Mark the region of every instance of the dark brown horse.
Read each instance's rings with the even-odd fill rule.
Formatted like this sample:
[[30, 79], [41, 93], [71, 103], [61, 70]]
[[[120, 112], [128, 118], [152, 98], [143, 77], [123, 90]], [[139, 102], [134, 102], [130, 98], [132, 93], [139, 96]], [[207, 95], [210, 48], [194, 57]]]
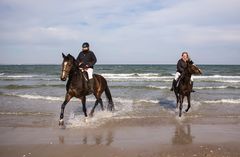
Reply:
[[[85, 117], [87, 117], [86, 100], [86, 96], [90, 94], [87, 84], [87, 75], [81, 70], [80, 70], [77, 62], [74, 57], [69, 54], [66, 56], [62, 53], [63, 58], [62, 67], [61, 79], [62, 81], [66, 81], [68, 77], [68, 80], [66, 86], [66, 91], [65, 99], [61, 107], [61, 109], [59, 125], [64, 125], [64, 120], [63, 122], [64, 114], [64, 110], [66, 105], [70, 100], [73, 97], [79, 98], [81, 100], [82, 104], [82, 109], [84, 113]], [[95, 104], [90, 113], [90, 116], [93, 116], [94, 110], [98, 104], [99, 103], [100, 103], [102, 111], [104, 109], [103, 104], [101, 97], [102, 93], [105, 91], [106, 96], [108, 100], [108, 110], [112, 111], [114, 109], [114, 105], [113, 103], [111, 94], [106, 80], [103, 76], [95, 74], [93, 76], [94, 81], [94, 85], [93, 87], [94, 91], [93, 93], [96, 99]]]
[[182, 113], [182, 106], [185, 95], [187, 97], [188, 105], [187, 110], [186, 108], [185, 113], [186, 111], [187, 113], [191, 106], [190, 100], [192, 88], [191, 79], [191, 77], [193, 74], [198, 75], [202, 74], [202, 71], [195, 65], [191, 61], [187, 61], [187, 65], [180, 77], [179, 80], [180, 78], [178, 85], [174, 90], [176, 97], [177, 101], [176, 106], [177, 109], [178, 107], [178, 103], [180, 103], [179, 108], [179, 117], [181, 117]]

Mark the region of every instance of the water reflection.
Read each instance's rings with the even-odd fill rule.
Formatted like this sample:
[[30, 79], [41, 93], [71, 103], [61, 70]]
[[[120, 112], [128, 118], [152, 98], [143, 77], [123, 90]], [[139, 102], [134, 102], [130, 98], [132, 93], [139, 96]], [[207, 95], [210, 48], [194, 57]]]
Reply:
[[[194, 136], [192, 136], [191, 131], [191, 124], [173, 124], [173, 125], [154, 127], [151, 126], [142, 128], [140, 127], [128, 127], [127, 129], [121, 130], [113, 128], [109, 129], [105, 129], [96, 131], [91, 130], [86, 130], [82, 132], [75, 133], [69, 132], [64, 135], [58, 136], [58, 140], [59, 144], [65, 144], [72, 143], [77, 144], [92, 145], [119, 146], [127, 147], [129, 145], [152, 145], [159, 144], [157, 143], [166, 144], [181, 145], [192, 144]], [[158, 139], [155, 137], [159, 137]], [[141, 139], [145, 139], [144, 141]]]
[[71, 142], [75, 141], [75, 143], [82, 144], [87, 144], [92, 145], [90, 144], [99, 145], [104, 145], [109, 146], [113, 143], [114, 139], [114, 138], [112, 130], [109, 130], [106, 134], [104, 131], [101, 135], [101, 133], [96, 133], [90, 134], [92, 133], [84, 133], [79, 135], [84, 135], [77, 139], [74, 135], [74, 137], [72, 140], [71, 137], [65, 136], [64, 135], [58, 136], [58, 140], [59, 144], [67, 144], [69, 140], [69, 142]]
[[175, 129], [175, 133], [172, 139], [172, 143], [175, 144], [191, 144], [193, 141], [193, 136], [191, 134], [191, 126], [188, 124], [177, 124]]

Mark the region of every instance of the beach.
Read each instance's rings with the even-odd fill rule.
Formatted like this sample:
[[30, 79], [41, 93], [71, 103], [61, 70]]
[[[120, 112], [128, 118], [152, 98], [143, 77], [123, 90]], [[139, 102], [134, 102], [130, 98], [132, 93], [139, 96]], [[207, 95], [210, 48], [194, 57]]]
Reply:
[[[56, 156], [60, 157], [73, 156], [89, 157], [93, 156], [112, 157], [175, 157], [183, 156], [190, 157], [198, 156], [215, 157], [240, 157], [240, 151], [239, 147], [240, 141], [240, 66], [216, 65], [202, 65], [198, 66], [205, 72], [200, 76], [194, 76], [194, 88], [196, 92], [192, 94], [191, 100], [192, 106], [188, 113], [184, 112], [182, 117], [178, 118], [178, 111], [175, 107], [175, 95], [169, 90], [175, 71], [175, 65], [97, 65], [95, 71], [106, 78], [113, 97], [115, 112], [102, 111], [97, 107], [93, 117], [84, 118], [80, 101], [74, 97], [67, 105], [64, 118], [65, 126], [60, 128], [58, 124], [61, 105], [64, 99], [66, 82], [60, 81], [60, 65], [37, 65], [5, 66], [1, 65], [0, 78], [0, 157], [29, 157]], [[87, 106], [88, 114], [93, 106], [95, 100], [94, 96], [87, 96]], [[107, 101], [105, 95], [102, 96], [106, 109]], [[184, 101], [184, 110], [187, 105]]]
[[[240, 155], [239, 145], [240, 129], [239, 123], [232, 119], [232, 122], [221, 119], [202, 120], [198, 121], [190, 122], [187, 119], [183, 121], [178, 122], [173, 119], [172, 120], [163, 118], [150, 118], [148, 119], [132, 119], [128, 121], [124, 120], [120, 120], [106, 124], [100, 127], [94, 128], [71, 128], [51, 127], [17, 126], [19, 127], [3, 126], [0, 129], [1, 133], [0, 137], [1, 141], [0, 148], [0, 152], [1, 156], [15, 157], [18, 156], [58, 156], [62, 157], [69, 156], [100, 156], [104, 157], [125, 156], [155, 156], [163, 157], [167, 156], [171, 157], [178, 156], [191, 156], [228, 157], [226, 156], [236, 157]], [[212, 121], [220, 121], [214, 124]]]

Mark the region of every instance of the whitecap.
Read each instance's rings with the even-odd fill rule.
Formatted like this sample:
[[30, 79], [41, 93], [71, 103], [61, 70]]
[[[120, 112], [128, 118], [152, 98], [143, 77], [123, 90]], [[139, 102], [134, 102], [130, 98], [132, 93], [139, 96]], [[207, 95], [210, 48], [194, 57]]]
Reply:
[[219, 100], [213, 100], [203, 101], [203, 103], [212, 103], [210, 104], [215, 103], [213, 104], [219, 103], [223, 103], [236, 104], [240, 104], [240, 99], [221, 99]]
[[156, 89], [170, 89], [170, 87], [168, 86], [159, 86], [149, 85], [146, 87]]

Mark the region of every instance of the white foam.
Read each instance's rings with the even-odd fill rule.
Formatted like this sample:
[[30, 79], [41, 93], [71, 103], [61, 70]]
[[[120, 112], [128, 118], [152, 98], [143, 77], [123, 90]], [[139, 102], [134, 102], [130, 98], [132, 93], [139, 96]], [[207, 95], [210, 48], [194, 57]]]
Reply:
[[143, 103], [141, 102], [147, 103], [151, 103], [155, 104], [159, 103], [159, 100], [151, 100], [142, 99], [135, 101], [138, 103]]
[[200, 89], [198, 90], [209, 89], [225, 89], [230, 87], [228, 86], [216, 86], [212, 87], [208, 86], [209, 87], [206, 86], [204, 87], [194, 87], [194, 89]]
[[146, 87], [156, 89], [170, 89], [170, 87], [168, 86], [157, 86], [149, 85]]
[[90, 118], [86, 118], [82, 115], [84, 114], [75, 115], [74, 112], [72, 113], [67, 121], [66, 125], [67, 127], [76, 128], [80, 128], [78, 127], [85, 128], [93, 128], [98, 127], [104, 124], [113, 119], [120, 119], [127, 116], [132, 117], [132, 116], [127, 113], [129, 113], [133, 111], [133, 106], [132, 108], [133, 102], [133, 100], [120, 98], [113, 98], [113, 99], [115, 106], [115, 110], [114, 112], [104, 111], [96, 111], [94, 112], [94, 116]]
[[[38, 76], [36, 75], [0, 75], [0, 77], [11, 78], [32, 78]], [[3, 72], [3, 74], [4, 74], [4, 73]]]
[[66, 126], [72, 128], [80, 128], [78, 127], [85, 128], [94, 128], [99, 126], [107, 122], [107, 120], [113, 119], [112, 118], [115, 114], [116, 113], [105, 111], [98, 111], [96, 112], [95, 112], [93, 117], [87, 117], [87, 118], [82, 115], [76, 115], [72, 113], [69, 118], [67, 122]]
[[132, 81], [130, 80], [139, 81], [149, 80], [156, 81], [171, 81], [172, 79], [172, 77], [170, 76], [159, 76], [159, 74], [157, 73], [140, 73], [118, 74], [108, 73], [104, 73], [100, 75], [104, 76], [106, 79], [114, 81]]
[[240, 76], [231, 76], [217, 75], [203, 76], [197, 76], [193, 75], [193, 78], [198, 79], [240, 79]]
[[215, 100], [203, 101], [203, 103], [216, 103], [214, 104], [219, 103], [223, 103], [236, 104], [240, 104], [240, 99], [221, 99], [219, 100]]
[[18, 95], [14, 95], [22, 98], [31, 99], [39, 99], [43, 100], [58, 101], [63, 101], [64, 99], [64, 97], [60, 97], [46, 96], [35, 95], [23, 94], [25, 95], [20, 94]]
[[223, 79], [225, 80], [215, 80], [216, 82], [229, 83], [240, 83], [240, 80], [229, 80]]

